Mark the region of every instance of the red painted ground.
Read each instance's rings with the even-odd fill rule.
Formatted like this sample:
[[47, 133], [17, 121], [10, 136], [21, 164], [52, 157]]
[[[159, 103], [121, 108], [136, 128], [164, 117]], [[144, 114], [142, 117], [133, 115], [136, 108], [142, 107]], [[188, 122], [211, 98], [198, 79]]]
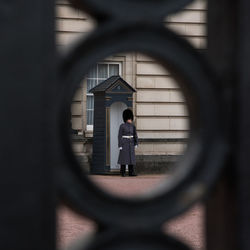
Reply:
[[[196, 206], [186, 213], [164, 226], [164, 230], [170, 234], [180, 238], [195, 249], [200, 250], [204, 249], [203, 234], [203, 210], [201, 206]], [[161, 180], [163, 176], [151, 175], [147, 175], [145, 176], [132, 177], [108, 176], [94, 176], [96, 183], [106, 189], [111, 190], [117, 194], [125, 196], [139, 194], [151, 189], [156, 186]], [[84, 218], [73, 213], [67, 207], [62, 207], [58, 209], [58, 246], [66, 246], [75, 239], [87, 235], [95, 230], [95, 223], [86, 218]]]

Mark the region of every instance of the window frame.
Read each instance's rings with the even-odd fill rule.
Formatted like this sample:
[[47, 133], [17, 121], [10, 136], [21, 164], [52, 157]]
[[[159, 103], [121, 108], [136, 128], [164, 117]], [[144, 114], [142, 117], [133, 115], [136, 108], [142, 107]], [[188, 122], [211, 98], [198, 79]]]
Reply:
[[[118, 73], [121, 77], [122, 73], [122, 62], [110, 61], [107, 61], [103, 62], [99, 62], [95, 65], [97, 65], [97, 73], [98, 73], [98, 65], [101, 64], [106, 64], [111, 65], [109, 64], [114, 64], [119, 66]], [[87, 109], [87, 97], [89, 96], [93, 96], [93, 93], [88, 93], [87, 88], [86, 90], [86, 110], [85, 108], [86, 116], [86, 130], [89, 131], [93, 131], [93, 125], [88, 125], [87, 122], [88, 122], [87, 119], [87, 111], [91, 109]], [[96, 78], [91, 78], [87, 77], [86, 80], [87, 82], [87, 79], [98, 80], [96, 81], [100, 80], [104, 80], [103, 81], [107, 79], [108, 78], [100, 78], [99, 79], [98, 74]], [[109, 66], [108, 68], [108, 77], [109, 75]]]

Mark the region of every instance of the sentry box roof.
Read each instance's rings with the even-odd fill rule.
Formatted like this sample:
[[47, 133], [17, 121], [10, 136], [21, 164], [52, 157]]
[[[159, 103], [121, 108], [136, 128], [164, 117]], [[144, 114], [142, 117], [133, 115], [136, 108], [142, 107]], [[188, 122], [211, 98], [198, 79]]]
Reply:
[[112, 76], [109, 78], [105, 80], [93, 88], [89, 91], [90, 93], [105, 92], [114, 92], [112, 93], [119, 92], [125, 92], [123, 93], [132, 92], [136, 92], [136, 90], [129, 84], [123, 79], [118, 75], [116, 76]]

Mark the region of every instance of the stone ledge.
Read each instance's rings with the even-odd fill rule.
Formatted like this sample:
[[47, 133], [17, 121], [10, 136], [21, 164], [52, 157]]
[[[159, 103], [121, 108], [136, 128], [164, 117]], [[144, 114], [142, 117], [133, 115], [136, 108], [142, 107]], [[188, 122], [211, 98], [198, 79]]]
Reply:
[[[188, 138], [139, 138], [139, 143], [186, 143], [188, 142]], [[93, 138], [91, 137], [85, 137], [82, 135], [77, 135], [73, 134], [72, 137], [72, 141], [75, 142], [91, 143], [93, 142]]]
[[171, 172], [174, 168], [176, 163], [181, 156], [177, 155], [137, 155], [136, 158], [136, 169], [138, 174], [165, 174]]

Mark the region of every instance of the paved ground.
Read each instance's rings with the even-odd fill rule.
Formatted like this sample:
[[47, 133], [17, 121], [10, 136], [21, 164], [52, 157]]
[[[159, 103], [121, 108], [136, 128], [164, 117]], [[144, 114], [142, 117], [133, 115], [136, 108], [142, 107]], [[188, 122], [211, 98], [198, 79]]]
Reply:
[[[196, 206], [181, 216], [164, 226], [164, 230], [170, 234], [180, 238], [195, 249], [199, 250], [203, 249], [204, 242], [203, 239], [203, 210], [201, 206]], [[127, 177], [124, 178], [119, 176], [94, 176], [94, 181], [100, 186], [114, 193], [125, 196], [137, 195], [153, 188], [162, 180], [162, 176], [151, 175], [149, 176]], [[65, 207], [58, 208], [58, 242], [60, 246], [66, 246], [73, 240], [88, 234], [95, 230], [95, 224], [91, 221], [89, 219], [78, 216]]]

